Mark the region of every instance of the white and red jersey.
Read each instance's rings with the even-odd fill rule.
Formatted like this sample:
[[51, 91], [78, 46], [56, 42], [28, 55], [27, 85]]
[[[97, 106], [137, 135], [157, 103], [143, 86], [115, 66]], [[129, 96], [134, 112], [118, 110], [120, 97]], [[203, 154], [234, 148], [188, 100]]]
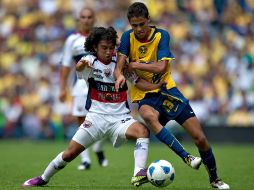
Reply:
[[[62, 66], [73, 68], [75, 68], [75, 64], [88, 52], [85, 52], [84, 48], [84, 44], [86, 40], [87, 37], [79, 33], [73, 33], [75, 34], [71, 34], [66, 40], [64, 46], [63, 54], [61, 62]], [[86, 96], [88, 88], [85, 82], [76, 78], [74, 78], [73, 85], [71, 92], [72, 96]]]
[[79, 76], [88, 81], [89, 85], [89, 90], [86, 107], [90, 111], [88, 112], [93, 112], [103, 114], [125, 114], [130, 112], [127, 100], [127, 83], [117, 93], [115, 89], [115, 84], [114, 71], [116, 63], [116, 58], [114, 55], [110, 64], [105, 64], [100, 61], [93, 55], [90, 54], [83, 57], [82, 59], [88, 61], [92, 64], [92, 68], [85, 68], [83, 72], [79, 73]]

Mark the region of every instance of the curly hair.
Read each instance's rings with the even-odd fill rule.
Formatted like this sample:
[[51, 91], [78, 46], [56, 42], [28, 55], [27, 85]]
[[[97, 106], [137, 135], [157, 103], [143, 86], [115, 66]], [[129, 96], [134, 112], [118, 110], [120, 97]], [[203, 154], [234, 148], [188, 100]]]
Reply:
[[133, 4], [129, 6], [127, 13], [127, 16], [128, 20], [129, 20], [134, 17], [142, 17], [148, 19], [149, 19], [149, 13], [148, 9], [144, 3], [140, 2], [137, 2], [133, 3]]
[[86, 40], [84, 47], [86, 52], [96, 53], [94, 47], [97, 47], [100, 41], [104, 40], [107, 41], [111, 41], [114, 46], [116, 45], [117, 41], [117, 33], [113, 27], [106, 28], [102, 27], [94, 27], [92, 31]]

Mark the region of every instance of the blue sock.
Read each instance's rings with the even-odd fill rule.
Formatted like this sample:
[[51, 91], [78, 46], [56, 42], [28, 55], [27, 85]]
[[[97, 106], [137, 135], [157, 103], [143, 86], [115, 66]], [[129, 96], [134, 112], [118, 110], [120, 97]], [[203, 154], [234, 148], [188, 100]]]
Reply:
[[217, 172], [216, 163], [214, 155], [211, 148], [209, 150], [205, 152], [200, 150], [199, 151], [201, 157], [204, 165], [205, 165], [209, 175], [210, 181], [211, 182], [216, 181], [214, 180], [218, 179]]
[[186, 152], [183, 147], [180, 143], [167, 129], [163, 127], [161, 131], [160, 132], [156, 134], [156, 136], [160, 141], [164, 143], [168, 146], [179, 156], [184, 160], [184, 158], [185, 158], [190, 154]]

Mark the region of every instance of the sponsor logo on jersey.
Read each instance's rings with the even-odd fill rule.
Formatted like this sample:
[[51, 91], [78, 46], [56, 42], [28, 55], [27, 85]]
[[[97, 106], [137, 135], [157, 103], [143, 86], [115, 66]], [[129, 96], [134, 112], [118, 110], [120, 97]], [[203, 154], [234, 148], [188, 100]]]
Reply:
[[115, 92], [116, 90], [115, 91], [115, 86], [111, 84], [108, 84], [96, 83], [96, 88], [98, 91], [111, 92]]
[[98, 100], [101, 101], [117, 102], [119, 102], [120, 98], [121, 98], [119, 93], [105, 93], [99, 92], [98, 95]]

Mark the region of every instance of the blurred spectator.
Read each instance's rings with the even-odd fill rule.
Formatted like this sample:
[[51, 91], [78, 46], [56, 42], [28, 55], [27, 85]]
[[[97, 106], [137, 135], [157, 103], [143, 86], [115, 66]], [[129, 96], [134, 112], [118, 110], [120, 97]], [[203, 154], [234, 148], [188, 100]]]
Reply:
[[[70, 103], [59, 103], [57, 99], [59, 91], [59, 64], [64, 40], [76, 27], [76, 17], [80, 9], [84, 6], [91, 6], [98, 13], [96, 25], [107, 26], [111, 25], [117, 29], [120, 36], [123, 31], [129, 28], [126, 16], [126, 9], [132, 0], [125, 1], [109, 0], [18, 0], [12, 1], [2, 0], [0, 4], [0, 77], [0, 137], [18, 137], [27, 136], [31, 138], [56, 138], [65, 131], [65, 137], [70, 137], [72, 121], [68, 119], [70, 112]], [[174, 71], [174, 77], [182, 92], [191, 100], [199, 119], [208, 125], [220, 125], [227, 124], [231, 126], [239, 125], [248, 126], [254, 126], [254, 109], [254, 1], [248, 0], [235, 0], [231, 1], [209, 0], [204, 1], [196, 0], [185, 1], [181, 0], [143, 0], [148, 6], [153, 19], [151, 24], [160, 25], [171, 33], [172, 50], [176, 58], [172, 67]], [[63, 123], [66, 127], [61, 130]]]

